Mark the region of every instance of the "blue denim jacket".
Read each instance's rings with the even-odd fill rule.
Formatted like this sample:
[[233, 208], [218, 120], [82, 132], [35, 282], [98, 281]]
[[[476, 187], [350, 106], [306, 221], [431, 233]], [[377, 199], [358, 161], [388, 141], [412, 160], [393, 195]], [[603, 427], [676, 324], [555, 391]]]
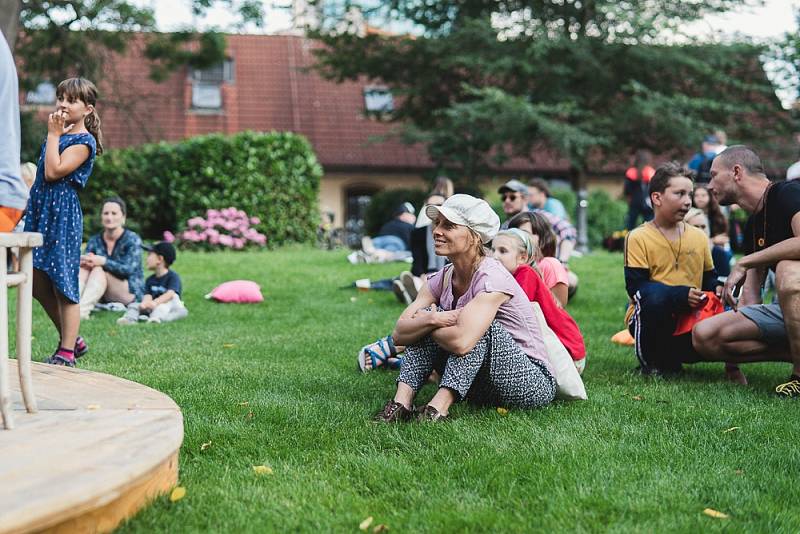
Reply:
[[129, 291], [135, 295], [137, 302], [142, 300], [144, 289], [144, 279], [142, 265], [142, 240], [135, 232], [125, 229], [122, 235], [115, 244], [111, 254], [109, 256], [101, 233], [91, 236], [87, 244], [86, 253], [92, 253], [106, 257], [107, 261], [103, 269], [118, 278], [128, 280]]

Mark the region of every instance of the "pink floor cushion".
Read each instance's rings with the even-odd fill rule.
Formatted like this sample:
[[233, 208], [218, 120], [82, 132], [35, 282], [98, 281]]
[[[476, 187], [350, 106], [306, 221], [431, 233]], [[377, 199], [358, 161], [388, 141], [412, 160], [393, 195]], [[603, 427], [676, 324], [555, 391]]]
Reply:
[[236, 280], [223, 283], [218, 286], [209, 294], [205, 297], [224, 303], [259, 303], [264, 300], [259, 285], [252, 281], [242, 280]]

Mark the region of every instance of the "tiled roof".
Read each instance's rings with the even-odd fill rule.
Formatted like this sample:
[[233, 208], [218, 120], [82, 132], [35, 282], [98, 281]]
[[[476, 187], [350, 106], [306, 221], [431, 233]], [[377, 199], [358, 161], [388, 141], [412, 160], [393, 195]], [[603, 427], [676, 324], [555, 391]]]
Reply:
[[[233, 81], [223, 84], [223, 109], [219, 113], [191, 110], [192, 83], [185, 68], [159, 84], [148, 78], [149, 65], [143, 54], [143, 39], [134, 39], [127, 52], [111, 61], [99, 86], [101, 97], [99, 108], [107, 148], [133, 146], [147, 142], [172, 141], [212, 132], [233, 133], [244, 130], [297, 132], [308, 138], [326, 169], [347, 169], [369, 171], [410, 171], [427, 169], [433, 166], [423, 145], [409, 146], [396, 139], [375, 141], [390, 134], [397, 126], [376, 120], [365, 114], [363, 89], [370, 83], [349, 81], [340, 84], [324, 79], [308, 68], [314, 63], [313, 49], [318, 44], [304, 37], [287, 35], [227, 35], [228, 55], [234, 62]], [[505, 167], [518, 171], [566, 171], [566, 163], [544, 155], [534, 166], [525, 159], [514, 159]]]

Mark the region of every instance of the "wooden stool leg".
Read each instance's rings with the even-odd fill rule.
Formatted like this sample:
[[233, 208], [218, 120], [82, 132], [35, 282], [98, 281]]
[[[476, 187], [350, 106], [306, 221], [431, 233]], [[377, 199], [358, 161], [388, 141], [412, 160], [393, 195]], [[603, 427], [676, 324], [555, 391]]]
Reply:
[[7, 273], [7, 248], [0, 246], [0, 412], [6, 429], [12, 429], [14, 425], [11, 409], [8, 355], [8, 316]]
[[18, 286], [16, 330], [16, 347], [19, 378], [25, 406], [29, 413], [36, 413], [38, 410], [33, 388], [31, 376], [31, 348], [32, 326], [32, 287], [33, 283], [32, 266], [32, 248], [20, 247], [19, 254], [20, 272], [25, 274], [26, 280]]

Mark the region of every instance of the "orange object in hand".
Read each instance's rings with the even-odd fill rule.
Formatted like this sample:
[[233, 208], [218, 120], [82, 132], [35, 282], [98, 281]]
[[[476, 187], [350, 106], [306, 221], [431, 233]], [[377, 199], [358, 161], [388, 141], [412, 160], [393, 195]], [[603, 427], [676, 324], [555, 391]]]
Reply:
[[721, 301], [713, 291], [704, 291], [707, 297], [702, 305], [685, 314], [679, 314], [677, 317], [677, 323], [676, 328], [673, 334], [675, 336], [684, 334], [691, 331], [695, 324], [703, 320], [723, 312], [724, 307]]

